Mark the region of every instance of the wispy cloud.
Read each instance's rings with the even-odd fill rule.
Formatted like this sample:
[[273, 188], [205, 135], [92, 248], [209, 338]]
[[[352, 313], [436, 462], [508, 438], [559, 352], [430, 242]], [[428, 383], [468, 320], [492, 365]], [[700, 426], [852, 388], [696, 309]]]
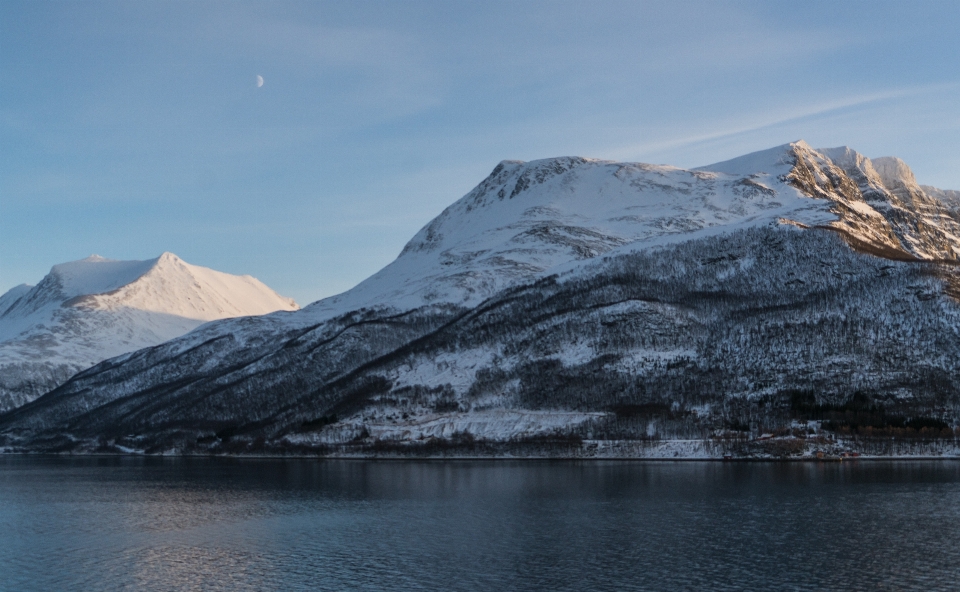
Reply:
[[[960, 88], [960, 82], [947, 83], [892, 89], [870, 93], [851, 95], [822, 100], [810, 105], [795, 105], [771, 113], [755, 114], [751, 113], [732, 121], [728, 120], [710, 130], [698, 133], [622, 146], [610, 151], [615, 157], [624, 159], [647, 158], [666, 152], [687, 148], [706, 143], [733, 138], [764, 130], [824, 117], [877, 104], [882, 102], [934, 93], [955, 92]], [[801, 139], [792, 137], [790, 141]]]

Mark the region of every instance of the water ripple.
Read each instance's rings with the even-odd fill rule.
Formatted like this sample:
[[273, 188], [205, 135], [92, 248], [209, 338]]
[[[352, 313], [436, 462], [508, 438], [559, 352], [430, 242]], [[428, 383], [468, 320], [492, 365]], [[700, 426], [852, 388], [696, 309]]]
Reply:
[[55, 458], [6, 456], [0, 459], [0, 590], [492, 590], [955, 590], [960, 567], [960, 462], [896, 462], [825, 464], [775, 464], [576, 462], [379, 462], [204, 459]]

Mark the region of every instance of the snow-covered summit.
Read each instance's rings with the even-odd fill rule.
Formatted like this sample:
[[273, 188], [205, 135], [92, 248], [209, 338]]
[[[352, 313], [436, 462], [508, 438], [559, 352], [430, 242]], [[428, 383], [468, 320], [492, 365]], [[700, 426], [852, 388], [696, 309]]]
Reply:
[[143, 261], [117, 261], [93, 255], [84, 259], [56, 265], [36, 286], [18, 285], [0, 298], [0, 409], [18, 405], [54, 387], [75, 372], [107, 358], [162, 342], [184, 334], [206, 322], [224, 318], [264, 314], [276, 311], [293, 311], [299, 308], [292, 299], [282, 297], [253, 277], [232, 275], [187, 263], [172, 253], [165, 253], [157, 258]]
[[[3, 296], [13, 301], [0, 312], [0, 341], [8, 339], [23, 323], [15, 323], [15, 319], [23, 319], [53, 305], [59, 306], [62, 302], [75, 297], [109, 292], [136, 280], [156, 264], [157, 260], [139, 261], [119, 261], [106, 259], [97, 255], [92, 255], [85, 259], [54, 265], [48, 274], [37, 285], [25, 291], [20, 287], [13, 289]], [[13, 293], [19, 289], [18, 293], [25, 298], [12, 299]]]
[[[151, 268], [158, 263], [159, 259], [143, 261], [123, 261], [107, 259], [98, 255], [92, 255], [81, 260], [54, 265], [51, 270], [50, 275], [58, 277], [63, 294], [71, 296], [100, 293], [111, 291], [136, 280]], [[169, 255], [165, 253], [162, 257]]]
[[[923, 194], [908, 167], [894, 158], [871, 160], [849, 148], [815, 149], [802, 140], [695, 169], [574, 157], [551, 158], [527, 162], [508, 160], [500, 162], [486, 179], [419, 231], [392, 263], [348, 292], [309, 306], [316, 320], [361, 307], [388, 306], [403, 309], [428, 303], [474, 304], [509, 286], [553, 273], [617, 249], [638, 249], [751, 226], [788, 223], [811, 227], [829, 227], [841, 232], [855, 244], [923, 259], [957, 259], [960, 225], [940, 202]], [[916, 214], [929, 224], [919, 227], [910, 222]]]
[[764, 173], [771, 173], [784, 174], [790, 171], [795, 164], [798, 154], [806, 154], [815, 152], [803, 139], [798, 141], [751, 153], [727, 160], [696, 168], [694, 170], [729, 174], [734, 175], [748, 175]]
[[713, 229], [769, 224], [783, 217], [813, 225], [824, 224], [835, 218], [826, 203], [810, 199], [783, 178], [793, 165], [796, 147], [807, 148], [801, 141], [710, 167], [692, 170], [640, 163], [625, 163], [579, 157], [559, 157], [528, 162], [502, 161], [477, 187], [449, 207], [416, 234], [393, 263], [344, 294], [317, 303], [308, 309], [323, 317], [356, 308], [387, 305], [400, 308], [427, 303], [474, 304], [511, 285], [547, 275], [570, 263], [590, 259], [619, 248], [637, 248], [679, 240]]
[[884, 183], [889, 189], [894, 190], [902, 186], [919, 189], [913, 172], [909, 166], [902, 160], [896, 157], [880, 157], [871, 159], [874, 168], [878, 173]]

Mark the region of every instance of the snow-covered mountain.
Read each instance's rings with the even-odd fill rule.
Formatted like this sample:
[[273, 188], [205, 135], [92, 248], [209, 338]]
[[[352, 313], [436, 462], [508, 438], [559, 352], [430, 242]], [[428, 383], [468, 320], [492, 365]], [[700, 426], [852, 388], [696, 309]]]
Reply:
[[163, 345], [103, 362], [35, 402], [0, 418], [7, 447], [32, 449], [335, 453], [461, 449], [495, 455], [515, 446], [552, 442], [570, 453], [602, 456], [669, 454], [668, 442], [686, 442], [683, 454], [719, 454], [736, 434], [788, 429], [820, 412], [873, 414], [881, 426], [955, 426], [960, 415], [960, 292], [956, 264], [960, 255], [960, 220], [950, 192], [919, 186], [908, 166], [895, 158], [869, 159], [847, 148], [817, 150], [800, 141], [694, 170], [568, 157], [529, 162], [502, 161], [484, 181], [421, 230], [394, 262], [353, 289], [292, 314], [219, 321]]
[[17, 407], [58, 386], [75, 373], [103, 360], [179, 337], [206, 322], [226, 318], [298, 310], [296, 303], [279, 295], [251, 276], [235, 276], [188, 264], [171, 253], [164, 253], [158, 258], [145, 261], [114, 261], [94, 255], [82, 260], [57, 265], [34, 287], [21, 284], [0, 297], [0, 410]]
[[[449, 207], [417, 234], [395, 261], [348, 292], [308, 306], [317, 319], [364, 307], [386, 306], [402, 310], [433, 302], [472, 306], [510, 286], [555, 272], [563, 266], [587, 260], [625, 245], [634, 250], [770, 223], [795, 222], [809, 227], [826, 226], [844, 232], [848, 238], [879, 249], [891, 249], [903, 257], [933, 260], [956, 260], [960, 254], [960, 214], [950, 201], [958, 192], [919, 188], [908, 166], [895, 157], [871, 160], [846, 147], [816, 151], [802, 141], [693, 170], [637, 163], [621, 163], [577, 157], [556, 158], [530, 162], [503, 161], [472, 191]], [[884, 181], [874, 163], [887, 175]]]

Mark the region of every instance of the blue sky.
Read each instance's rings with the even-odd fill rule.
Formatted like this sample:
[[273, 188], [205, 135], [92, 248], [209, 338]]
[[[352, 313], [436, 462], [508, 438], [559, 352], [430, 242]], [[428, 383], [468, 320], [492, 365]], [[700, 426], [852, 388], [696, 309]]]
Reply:
[[148, 259], [170, 250], [191, 263], [255, 277], [303, 304], [347, 289], [391, 261], [419, 228], [482, 180], [500, 160], [577, 155], [695, 167], [802, 138], [819, 147], [848, 145], [869, 156], [898, 155], [911, 165], [921, 183], [960, 190], [960, 2], [938, 2], [681, 2], [445, 1], [333, 2], [49, 2], [1, 0], [0, 22], [0, 293], [19, 283], [35, 283], [56, 263], [96, 254], [119, 259]]

